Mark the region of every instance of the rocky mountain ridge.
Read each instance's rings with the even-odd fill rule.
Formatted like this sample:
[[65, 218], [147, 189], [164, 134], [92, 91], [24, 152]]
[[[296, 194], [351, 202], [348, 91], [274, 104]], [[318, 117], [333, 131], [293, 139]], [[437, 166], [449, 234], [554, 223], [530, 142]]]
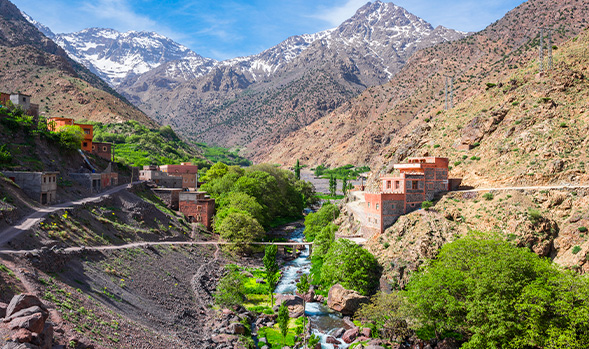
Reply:
[[146, 125], [155, 126], [154, 122], [86, 68], [70, 59], [65, 51], [42, 33], [24, 18], [19, 9], [7, 0], [0, 0], [0, 58], [4, 64], [0, 73], [0, 92], [20, 92], [32, 96], [32, 102], [40, 106], [40, 113], [46, 116], [65, 116], [99, 121], [114, 122], [136, 120]]
[[[353, 164], [360, 165], [367, 164], [374, 168], [388, 169], [390, 165], [407, 157], [425, 152], [423, 146], [437, 141], [430, 137], [434, 131], [441, 137], [447, 137], [451, 133], [434, 128], [430, 120], [449, 120], [444, 112], [445, 102], [444, 92], [446, 76], [454, 76], [454, 110], [464, 110], [457, 107], [461, 103], [470, 107], [470, 103], [476, 104], [475, 96], [483, 97], [488, 86], [508, 82], [513, 74], [524, 69], [531, 69], [530, 64], [537, 68], [539, 37], [538, 22], [553, 29], [552, 40], [557, 49], [563, 41], [576, 35], [587, 26], [586, 20], [589, 9], [582, 1], [572, 0], [555, 1], [552, 7], [544, 7], [541, 1], [531, 0], [511, 11], [503, 18], [476, 34], [454, 42], [441, 44], [419, 51], [389, 83], [370, 88], [332, 113], [295, 133], [274, 147], [270, 143], [259, 146], [255, 160], [286, 164], [298, 158], [310, 166], [322, 163], [329, 165]], [[453, 127], [465, 127], [467, 122]], [[439, 154], [441, 149], [437, 147], [435, 153]]]
[[[118, 89], [133, 102], [157, 120], [171, 126], [192, 139], [220, 145], [246, 147], [246, 153], [266, 143], [274, 144], [291, 132], [305, 126], [339, 106], [368, 87], [384, 83], [401, 68], [414, 52], [442, 41], [462, 38], [467, 34], [440, 27], [434, 28], [426, 22], [394, 4], [377, 1], [365, 5], [351, 18], [338, 27], [312, 36], [292, 37], [277, 46], [258, 55], [219, 63], [207, 75], [187, 81], [171, 76], [163, 66], [120, 85]], [[173, 67], [176, 63], [172, 62], [167, 65]]]

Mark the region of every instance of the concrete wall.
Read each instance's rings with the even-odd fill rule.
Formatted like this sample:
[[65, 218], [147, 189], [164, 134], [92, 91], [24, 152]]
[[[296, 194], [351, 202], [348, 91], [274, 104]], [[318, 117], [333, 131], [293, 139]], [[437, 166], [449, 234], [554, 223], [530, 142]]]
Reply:
[[100, 173], [70, 173], [69, 175], [72, 179], [80, 184], [84, 187], [93, 192], [100, 191], [102, 189], [101, 178], [102, 177]]
[[57, 198], [57, 172], [37, 172], [15, 171], [3, 171], [4, 175], [14, 181], [28, 196], [42, 204], [50, 204], [56, 202]]

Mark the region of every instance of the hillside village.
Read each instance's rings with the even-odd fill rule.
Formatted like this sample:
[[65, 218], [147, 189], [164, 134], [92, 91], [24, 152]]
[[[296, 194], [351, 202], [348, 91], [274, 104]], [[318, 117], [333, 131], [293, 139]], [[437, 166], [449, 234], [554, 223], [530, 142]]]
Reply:
[[[558, 0], [547, 8], [538, 0], [528, 0], [479, 33], [465, 33], [431, 25], [396, 5], [375, 1], [364, 6], [334, 34], [330, 31], [292, 38], [256, 56], [220, 62], [205, 58], [158, 34], [110, 32], [110, 45], [137, 50], [127, 39], [136, 36], [176, 50], [142, 75], [135, 67], [118, 66], [117, 78], [71, 58], [73, 47], [60, 48], [67, 40], [87, 38], [100, 50], [100, 28], [72, 34], [53, 34], [7, 0], [0, 0], [0, 55], [6, 63], [0, 74], [0, 349], [44, 348], [296, 348], [447, 349], [470, 348], [586, 348], [589, 341], [589, 234], [589, 137], [589, 29], [586, 20], [589, 7], [580, 0]], [[392, 50], [407, 56], [387, 68], [352, 59], [387, 37], [386, 31], [400, 30], [399, 22], [422, 26], [422, 33], [405, 33], [399, 42], [417, 42]], [[351, 47], [342, 40], [358, 22], [375, 32], [374, 39]], [[274, 52], [275, 75], [249, 66]], [[161, 73], [192, 65], [190, 78]], [[204, 115], [211, 118], [211, 128], [201, 127]], [[284, 46], [297, 54], [280, 56]], [[158, 106], [157, 90], [166, 96]], [[76, 58], [85, 55], [78, 44]], [[201, 108], [194, 116], [186, 110]]]

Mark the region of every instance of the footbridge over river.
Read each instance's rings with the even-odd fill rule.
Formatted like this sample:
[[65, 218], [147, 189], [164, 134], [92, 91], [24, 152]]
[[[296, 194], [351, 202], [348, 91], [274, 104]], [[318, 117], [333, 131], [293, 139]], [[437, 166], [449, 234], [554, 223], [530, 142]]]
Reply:
[[[143, 242], [131, 243], [123, 245], [92, 246], [70, 247], [62, 249], [65, 252], [96, 251], [117, 250], [158, 245], [233, 245], [237, 244], [233, 242], [217, 241], [154, 241], [152, 242]], [[251, 242], [250, 245], [275, 245], [278, 247], [282, 247], [284, 254], [289, 254], [288, 248], [293, 249], [289, 252], [295, 255], [301, 246], [309, 246], [309, 254], [312, 253], [313, 242], [295, 242]], [[32, 252], [39, 252], [39, 250], [20, 250], [4, 249], [0, 248], [0, 254], [17, 255], [23, 255]]]

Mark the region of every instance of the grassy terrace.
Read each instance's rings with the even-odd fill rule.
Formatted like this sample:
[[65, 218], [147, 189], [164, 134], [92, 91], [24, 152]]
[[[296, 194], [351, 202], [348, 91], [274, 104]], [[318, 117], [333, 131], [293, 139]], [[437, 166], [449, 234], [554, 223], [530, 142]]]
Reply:
[[158, 129], [150, 129], [133, 120], [124, 123], [114, 124], [108, 124], [89, 122], [94, 125], [94, 141], [115, 143], [115, 156], [116, 160], [125, 164], [134, 166], [170, 164], [178, 164], [182, 162], [192, 162], [202, 168], [209, 168], [212, 163], [221, 162], [231, 165], [250, 166], [250, 161], [240, 156], [234, 151], [219, 147], [210, 147], [203, 143], [192, 145], [185, 142], [168, 126], [163, 126]]

